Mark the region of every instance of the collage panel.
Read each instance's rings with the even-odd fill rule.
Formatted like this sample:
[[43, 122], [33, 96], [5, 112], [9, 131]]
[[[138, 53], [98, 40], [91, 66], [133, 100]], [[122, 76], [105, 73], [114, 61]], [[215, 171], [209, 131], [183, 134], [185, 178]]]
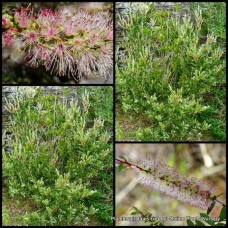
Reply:
[[178, 2], [116, 2], [116, 9], [116, 106], [116, 141], [170, 142], [177, 141], [215, 141], [226, 142], [226, 2]]
[[2, 5], [2, 69], [2, 84], [22, 84], [39, 85], [43, 84], [47, 85], [58, 84], [113, 84], [113, 22], [113, 2], [15, 2], [3, 2]]
[[87, 226], [91, 225], [98, 226], [112, 226], [114, 221], [109, 218], [113, 217], [113, 153], [113, 86], [3, 86], [2, 141], [3, 145], [2, 154], [2, 200], [2, 217], [4, 226], [54, 226], [58, 225], [69, 226]]
[[226, 144], [214, 143], [210, 143], [206, 144], [202, 143], [180, 143], [176, 144], [172, 143], [117, 143], [115, 159], [116, 164], [115, 203], [115, 222], [116, 226], [225, 226], [226, 222]]
[[2, 226], [209, 226], [226, 226], [226, 2], [116, 2], [2, 2], [2, 186]]

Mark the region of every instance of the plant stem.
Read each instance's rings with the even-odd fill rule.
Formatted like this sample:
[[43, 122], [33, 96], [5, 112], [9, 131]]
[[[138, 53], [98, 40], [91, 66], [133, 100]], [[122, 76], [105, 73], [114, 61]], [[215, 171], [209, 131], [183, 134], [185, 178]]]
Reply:
[[115, 161], [121, 164], [123, 164], [127, 166], [132, 168], [136, 168], [140, 170], [145, 172], [150, 173], [150, 171], [148, 170], [146, 170], [136, 165], [130, 163], [126, 161], [118, 160], [120, 159], [115, 159]]
[[210, 199], [216, 203], [220, 204], [221, 206], [225, 207], [227, 206], [220, 201], [215, 198], [217, 197], [213, 197]]

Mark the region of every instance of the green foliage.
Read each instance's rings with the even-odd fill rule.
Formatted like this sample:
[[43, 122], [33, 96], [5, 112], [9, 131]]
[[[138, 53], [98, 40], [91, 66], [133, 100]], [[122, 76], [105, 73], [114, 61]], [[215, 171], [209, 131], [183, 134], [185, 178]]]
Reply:
[[3, 224], [9, 224], [11, 219], [10, 220], [10, 216], [6, 208], [2, 208], [2, 216]]
[[120, 164], [117, 169], [118, 172], [120, 172], [124, 170], [126, 168], [122, 165], [124, 164]]
[[208, 33], [212, 33], [217, 37], [219, 38], [221, 42], [226, 42], [226, 3], [224, 2], [213, 2], [209, 3], [197, 2], [191, 4], [191, 6], [193, 10], [198, 8], [196, 7], [201, 7], [202, 9], [202, 15], [204, 19], [201, 32], [203, 35], [207, 35]]
[[188, 226], [226, 226], [226, 207], [223, 207], [221, 210], [219, 217], [216, 219], [213, 218], [209, 216], [210, 211], [214, 208], [212, 206], [208, 212], [207, 210], [207, 214], [203, 213], [200, 213], [200, 220], [196, 220], [195, 223], [192, 220], [188, 219], [187, 218], [187, 222], [186, 220]]
[[[200, 217], [196, 221], [189, 219], [186, 220], [187, 226], [226, 226], [226, 207], [223, 207], [218, 218], [216, 218], [216, 219], [209, 216], [209, 213], [205, 214], [206, 213], [200, 213]], [[151, 213], [147, 212], [146, 214], [142, 213], [138, 208], [134, 207], [132, 207], [131, 211], [132, 209], [131, 215], [133, 216], [137, 216], [141, 217], [144, 222], [151, 226], [164, 226], [164, 225], [161, 221], [154, 219], [154, 218]], [[195, 217], [194, 218], [195, 220]]]
[[[201, 221], [196, 219], [195, 224], [192, 220], [188, 219], [187, 218], [187, 222], [186, 220], [188, 226], [221, 226], [226, 226], [226, 208], [224, 205], [222, 208], [219, 216], [216, 221], [215, 219], [210, 217], [209, 215], [210, 213], [213, 209], [216, 203], [213, 201], [208, 209], [206, 214], [204, 213], [200, 213], [200, 215]], [[205, 223], [202, 222], [203, 220]]]
[[157, 220], [157, 218], [152, 216], [152, 214], [148, 212], [145, 214], [142, 213], [138, 208], [134, 207], [132, 207], [131, 211], [132, 209], [131, 215], [136, 216], [140, 216], [144, 222], [145, 223], [151, 226], [164, 226], [164, 225], [161, 221]]
[[[110, 186], [113, 177], [112, 170], [113, 161], [112, 150], [112, 146], [110, 142], [110, 130], [112, 126], [112, 96], [113, 92], [111, 87], [104, 88], [100, 87], [91, 88], [87, 89], [83, 87], [77, 94], [77, 98], [65, 99], [57, 98], [55, 94], [42, 95], [40, 89], [36, 90], [35, 94], [31, 95], [23, 95], [16, 99], [13, 109], [9, 104], [12, 114], [12, 122], [10, 130], [14, 138], [12, 146], [12, 153], [8, 154], [3, 150], [3, 176], [7, 179], [8, 192], [10, 196], [17, 196], [30, 197], [39, 208], [38, 212], [26, 213], [23, 218], [23, 225], [76, 225], [89, 224], [91, 218], [96, 215], [96, 223], [109, 225], [113, 223], [110, 218], [113, 208], [111, 204], [107, 205], [102, 199], [112, 199], [112, 189]], [[97, 198], [98, 203], [91, 198], [94, 194], [98, 194]], [[98, 102], [103, 102], [101, 106], [97, 106]], [[90, 115], [91, 110], [94, 110], [94, 115]], [[86, 123], [90, 123], [88, 127]]]
[[213, 201], [207, 211], [208, 216], [214, 207], [216, 203]]
[[[121, 45], [126, 54], [122, 60], [124, 68], [117, 67], [116, 75], [117, 79], [117, 107], [118, 116], [125, 115], [131, 116], [138, 115], [143, 116], [145, 124], [139, 126], [131, 132], [133, 140], [148, 141], [203, 140], [226, 140], [225, 93], [225, 63], [224, 54], [221, 41], [218, 36], [222, 36], [215, 33], [212, 29], [211, 20], [205, 16], [204, 8], [202, 9], [197, 7], [193, 12], [195, 23], [191, 23], [191, 18], [188, 16], [181, 21], [165, 10], [156, 11], [152, 4], [147, 13], [143, 14], [139, 11], [131, 13], [127, 19], [119, 19], [124, 31], [124, 37]], [[117, 136], [118, 140], [126, 140], [125, 135], [130, 135], [127, 130], [124, 135], [120, 125], [120, 121], [117, 116]], [[203, 32], [206, 23], [208, 27], [207, 34]], [[223, 10], [223, 17], [224, 19], [225, 8], [220, 7], [219, 10]], [[225, 27], [221, 27], [222, 31], [225, 32]], [[211, 9], [210, 15], [214, 12]], [[134, 118], [136, 122], [139, 118]]]

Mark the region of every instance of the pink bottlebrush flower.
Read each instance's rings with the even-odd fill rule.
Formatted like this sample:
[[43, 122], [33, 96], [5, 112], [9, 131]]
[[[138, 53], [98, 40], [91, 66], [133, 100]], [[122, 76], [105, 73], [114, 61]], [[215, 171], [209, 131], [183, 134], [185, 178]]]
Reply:
[[140, 165], [134, 165], [129, 162], [124, 158], [124, 162], [118, 159], [115, 159], [116, 162], [125, 166], [133, 169], [139, 181], [146, 186], [153, 188], [155, 190], [165, 194], [183, 203], [189, 204], [189, 205], [200, 208], [204, 210], [208, 209], [210, 207], [211, 203], [214, 199], [213, 195], [215, 191], [215, 188], [194, 177], [189, 177], [184, 174], [179, 172], [174, 168], [161, 163], [155, 160], [146, 160]]
[[17, 37], [18, 30], [14, 28], [11, 28], [9, 29], [4, 32], [3, 31], [2, 38], [2, 47], [9, 46], [11, 46], [12, 47], [14, 43], [15, 39], [16, 35]]
[[12, 24], [13, 17], [11, 15], [7, 14], [3, 14], [2, 17], [2, 28], [9, 28], [13, 27], [13, 22]]
[[38, 44], [40, 45], [36, 45], [36, 47], [28, 52], [26, 57], [25, 58], [27, 62], [25, 63], [28, 65], [32, 67], [38, 67], [41, 63], [43, 66], [45, 62], [49, 59], [50, 59], [51, 53], [51, 51], [43, 44]]
[[38, 14], [36, 22], [39, 28], [40, 34], [42, 38], [48, 41], [52, 39], [53, 38], [57, 37], [59, 32], [57, 27], [56, 24], [57, 23], [59, 18], [58, 14], [49, 9], [40, 9]]
[[18, 26], [21, 28], [25, 28], [29, 26], [29, 24], [31, 24], [32, 20], [31, 22], [32, 16], [32, 11], [29, 5], [27, 8], [25, 8], [21, 6], [20, 9], [16, 9], [15, 11], [14, 18], [16, 23], [18, 23]]
[[2, 28], [8, 28], [13, 26], [12, 21], [11, 23], [12, 18], [13, 17], [7, 14], [3, 14], [2, 17]]
[[58, 30], [52, 25], [49, 26], [51, 27], [46, 28], [44, 31], [44, 36], [45, 36], [47, 40], [51, 40], [53, 38], [58, 34]]
[[180, 201], [180, 202], [184, 203], [206, 210], [210, 206], [211, 202], [210, 197], [215, 192], [215, 188], [197, 179], [192, 177], [188, 177], [184, 174], [180, 173], [174, 168], [161, 163], [155, 160], [150, 161], [146, 160], [140, 166], [143, 170], [136, 168], [134, 169], [138, 179], [141, 183], [165, 194]]
[[73, 22], [69, 22], [71, 23], [68, 23], [62, 27], [64, 27], [65, 34], [66, 36], [70, 36], [74, 35], [75, 30]]
[[[58, 44], [52, 51], [48, 58], [44, 61], [44, 65], [46, 69], [46, 70], [50, 70], [52, 74], [52, 71], [56, 71], [57, 75], [66, 75], [67, 73], [71, 76], [74, 76], [74, 60], [73, 58], [67, 49], [67, 47], [63, 44]], [[57, 69], [58, 71], [55, 70]]]
[[8, 23], [9, 23], [9, 19], [5, 17], [2, 17], [2, 27], [5, 28], [6, 28]]
[[[43, 65], [46, 70], [61, 76], [70, 76], [78, 81], [82, 76], [91, 77], [106, 77], [108, 71], [112, 66], [113, 55], [112, 26], [108, 22], [110, 18], [106, 17], [101, 13], [92, 14], [83, 9], [76, 10], [73, 8], [64, 8], [57, 11], [53, 11], [49, 9], [45, 9], [39, 10], [38, 14], [34, 15], [32, 10], [30, 7], [24, 8], [22, 7], [16, 10], [14, 16], [15, 24], [18, 24], [19, 29], [17, 35], [8, 30], [4, 33], [3, 44], [6, 45], [15, 45], [27, 54], [26, 56], [27, 64], [31, 66], [36, 67]], [[7, 23], [3, 19], [3, 26]]]
[[43, 16], [43, 19], [46, 19], [44, 18], [48, 19], [48, 17], [53, 16], [54, 16], [54, 12], [50, 9], [40, 9], [38, 14], [38, 18], [39, 16]]
[[21, 41], [21, 48], [25, 49], [25, 48], [29, 47], [28, 51], [30, 51], [30, 49], [36, 45], [37, 40], [39, 36], [39, 34], [37, 32], [28, 30], [25, 30], [21, 32], [21, 37], [17, 38], [18, 41]]

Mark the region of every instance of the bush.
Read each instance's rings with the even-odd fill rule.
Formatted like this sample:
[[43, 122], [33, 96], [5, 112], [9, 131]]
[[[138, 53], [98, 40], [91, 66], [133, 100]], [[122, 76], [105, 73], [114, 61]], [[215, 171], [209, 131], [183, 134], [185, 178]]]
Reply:
[[[99, 87], [86, 89], [82, 87], [79, 92], [75, 94], [77, 98], [72, 97], [71, 99], [59, 98], [53, 94], [41, 95], [41, 89], [37, 89], [34, 93], [20, 95], [8, 105], [8, 110], [12, 112], [12, 121], [10, 130], [13, 137], [12, 151], [10, 154], [3, 151], [3, 177], [6, 178], [9, 196], [15, 196], [20, 195], [31, 198], [39, 207], [39, 211], [24, 214], [24, 225], [80, 225], [89, 223], [91, 218], [96, 219], [99, 223], [110, 225], [112, 220], [104, 220], [98, 219], [100, 214], [109, 213], [105, 216], [112, 216], [112, 205], [105, 213], [103, 209], [106, 205], [105, 200], [112, 199], [112, 189], [108, 188], [112, 180], [112, 148], [109, 130], [112, 126], [112, 87], [106, 87], [105, 88]], [[101, 205], [97, 204], [93, 197], [95, 193]], [[67, 97], [67, 90], [63, 91]], [[98, 106], [99, 101], [103, 103]]]
[[[187, 140], [225, 140], [225, 64], [224, 53], [221, 47], [221, 43], [213, 33], [209, 26], [206, 36], [202, 31], [204, 28], [204, 13], [198, 6], [194, 12], [194, 18], [187, 16], [182, 19], [175, 17], [168, 11], [164, 10], [156, 11], [153, 3], [144, 14], [139, 11], [134, 11], [125, 19], [121, 17], [120, 22], [123, 28], [124, 37], [121, 45], [125, 52], [125, 55], [122, 61], [124, 68], [117, 67], [117, 77], [118, 111], [126, 115], [142, 114], [145, 119], [150, 122], [150, 127], [141, 125], [134, 133], [134, 140], [152, 141]], [[219, 125], [219, 131], [215, 131], [215, 126], [214, 121]], [[125, 140], [121, 136], [120, 140]], [[195, 23], [190, 22], [193, 19]]]

